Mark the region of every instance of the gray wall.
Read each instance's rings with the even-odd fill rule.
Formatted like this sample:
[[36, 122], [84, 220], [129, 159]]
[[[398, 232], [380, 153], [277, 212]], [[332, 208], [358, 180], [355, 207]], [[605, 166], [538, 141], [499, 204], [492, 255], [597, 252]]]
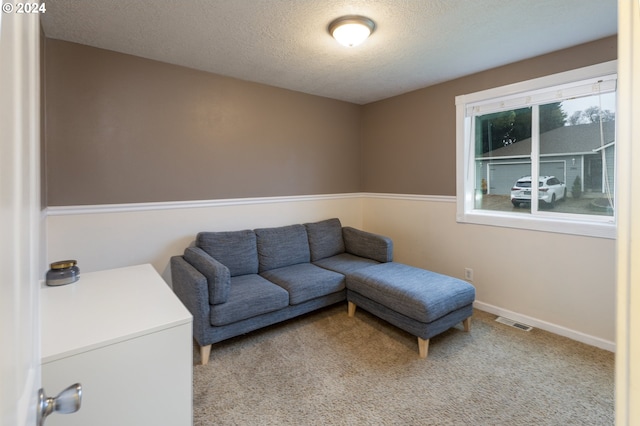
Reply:
[[45, 159], [47, 205], [52, 206], [211, 199], [361, 192], [437, 195], [455, 195], [455, 96], [610, 60], [617, 58], [617, 40], [616, 36], [487, 71], [363, 106], [246, 82], [163, 63], [57, 40], [46, 39], [45, 61], [46, 117]]
[[359, 143], [361, 107], [357, 105], [248, 82], [77, 44], [46, 39], [46, 192], [48, 206], [192, 200], [356, 192], [360, 190], [360, 150]]
[[362, 188], [364, 192], [373, 192], [436, 195], [456, 195], [456, 169], [455, 156], [456, 148], [455, 97], [461, 95], [612, 60], [617, 59], [617, 37], [613, 36], [590, 43], [497, 68], [426, 88], [364, 106], [362, 139], [363, 145], [362, 167], [363, 173]]

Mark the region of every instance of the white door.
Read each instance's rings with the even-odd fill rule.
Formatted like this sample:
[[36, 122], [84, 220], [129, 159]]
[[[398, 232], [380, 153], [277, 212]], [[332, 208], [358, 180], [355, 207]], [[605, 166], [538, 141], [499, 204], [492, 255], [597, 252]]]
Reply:
[[618, 236], [616, 241], [617, 255], [617, 289], [618, 293], [617, 316], [616, 364], [616, 425], [640, 425], [640, 170], [637, 166], [640, 162], [640, 122], [637, 118], [640, 113], [640, 86], [639, 82], [640, 70], [640, 2], [619, 0], [618, 4], [619, 32], [618, 93], [617, 128], [616, 154], [618, 158], [616, 192], [618, 223]]
[[0, 426], [24, 426], [36, 424], [36, 407], [37, 392], [40, 387], [40, 344], [39, 293], [41, 236], [40, 179], [40, 109], [39, 20], [37, 15], [15, 13], [13, 3], [2, 2], [0, 16], [0, 260], [2, 264], [0, 278]]

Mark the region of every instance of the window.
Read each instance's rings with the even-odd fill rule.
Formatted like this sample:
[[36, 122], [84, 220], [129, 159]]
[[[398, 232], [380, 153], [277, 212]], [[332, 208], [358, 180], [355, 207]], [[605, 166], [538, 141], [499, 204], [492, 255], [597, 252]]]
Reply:
[[456, 97], [457, 123], [457, 221], [611, 238], [615, 238], [615, 168], [616, 60], [602, 64], [489, 90]]

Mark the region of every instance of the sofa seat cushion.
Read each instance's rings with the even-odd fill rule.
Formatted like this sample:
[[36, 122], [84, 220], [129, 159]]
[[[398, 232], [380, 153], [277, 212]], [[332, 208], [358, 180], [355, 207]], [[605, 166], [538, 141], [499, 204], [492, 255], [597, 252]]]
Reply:
[[353, 255], [348, 253], [343, 253], [313, 262], [314, 264], [323, 268], [337, 272], [346, 275], [350, 273], [366, 267], [379, 264], [380, 262], [371, 259]]
[[243, 230], [241, 231], [217, 232], [201, 232], [197, 234], [196, 245], [228, 268], [232, 277], [241, 275], [254, 274], [258, 274], [258, 258], [255, 232], [248, 230]]
[[301, 224], [280, 227], [255, 229], [259, 264], [259, 272], [262, 272], [287, 266], [303, 263], [308, 263], [310, 259], [309, 245], [305, 227]]
[[339, 254], [345, 252], [345, 247], [342, 232], [342, 226], [339, 219], [335, 218], [312, 223], [304, 223], [307, 232], [310, 250], [311, 260], [312, 262]]
[[286, 290], [289, 294], [289, 304], [294, 305], [313, 299], [340, 291], [345, 289], [345, 282], [344, 275], [324, 269], [309, 263], [304, 263], [271, 270], [261, 273], [263, 277], [277, 284]]
[[211, 307], [210, 321], [213, 326], [222, 326], [287, 307], [289, 303], [289, 296], [286, 290], [275, 284], [256, 274], [238, 276], [232, 277], [227, 300], [225, 303], [216, 305]]
[[475, 296], [475, 288], [463, 280], [403, 264], [392, 262], [367, 267], [346, 276], [347, 284], [349, 291], [354, 291], [384, 306], [422, 323], [430, 323], [450, 313], [473, 303]]

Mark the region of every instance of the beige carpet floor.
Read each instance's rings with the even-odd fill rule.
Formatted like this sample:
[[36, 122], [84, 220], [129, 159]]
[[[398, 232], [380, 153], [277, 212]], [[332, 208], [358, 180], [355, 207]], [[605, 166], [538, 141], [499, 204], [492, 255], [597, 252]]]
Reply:
[[[614, 425], [614, 354], [537, 329], [527, 332], [495, 322], [495, 316], [481, 311], [474, 311], [470, 333], [465, 333], [460, 325], [431, 339], [428, 359], [419, 359], [416, 338], [359, 309], [354, 318], [348, 318], [344, 303], [259, 331], [214, 345], [209, 365], [194, 365], [194, 425], [559, 425]], [[194, 349], [194, 364], [199, 362], [199, 354]]]

